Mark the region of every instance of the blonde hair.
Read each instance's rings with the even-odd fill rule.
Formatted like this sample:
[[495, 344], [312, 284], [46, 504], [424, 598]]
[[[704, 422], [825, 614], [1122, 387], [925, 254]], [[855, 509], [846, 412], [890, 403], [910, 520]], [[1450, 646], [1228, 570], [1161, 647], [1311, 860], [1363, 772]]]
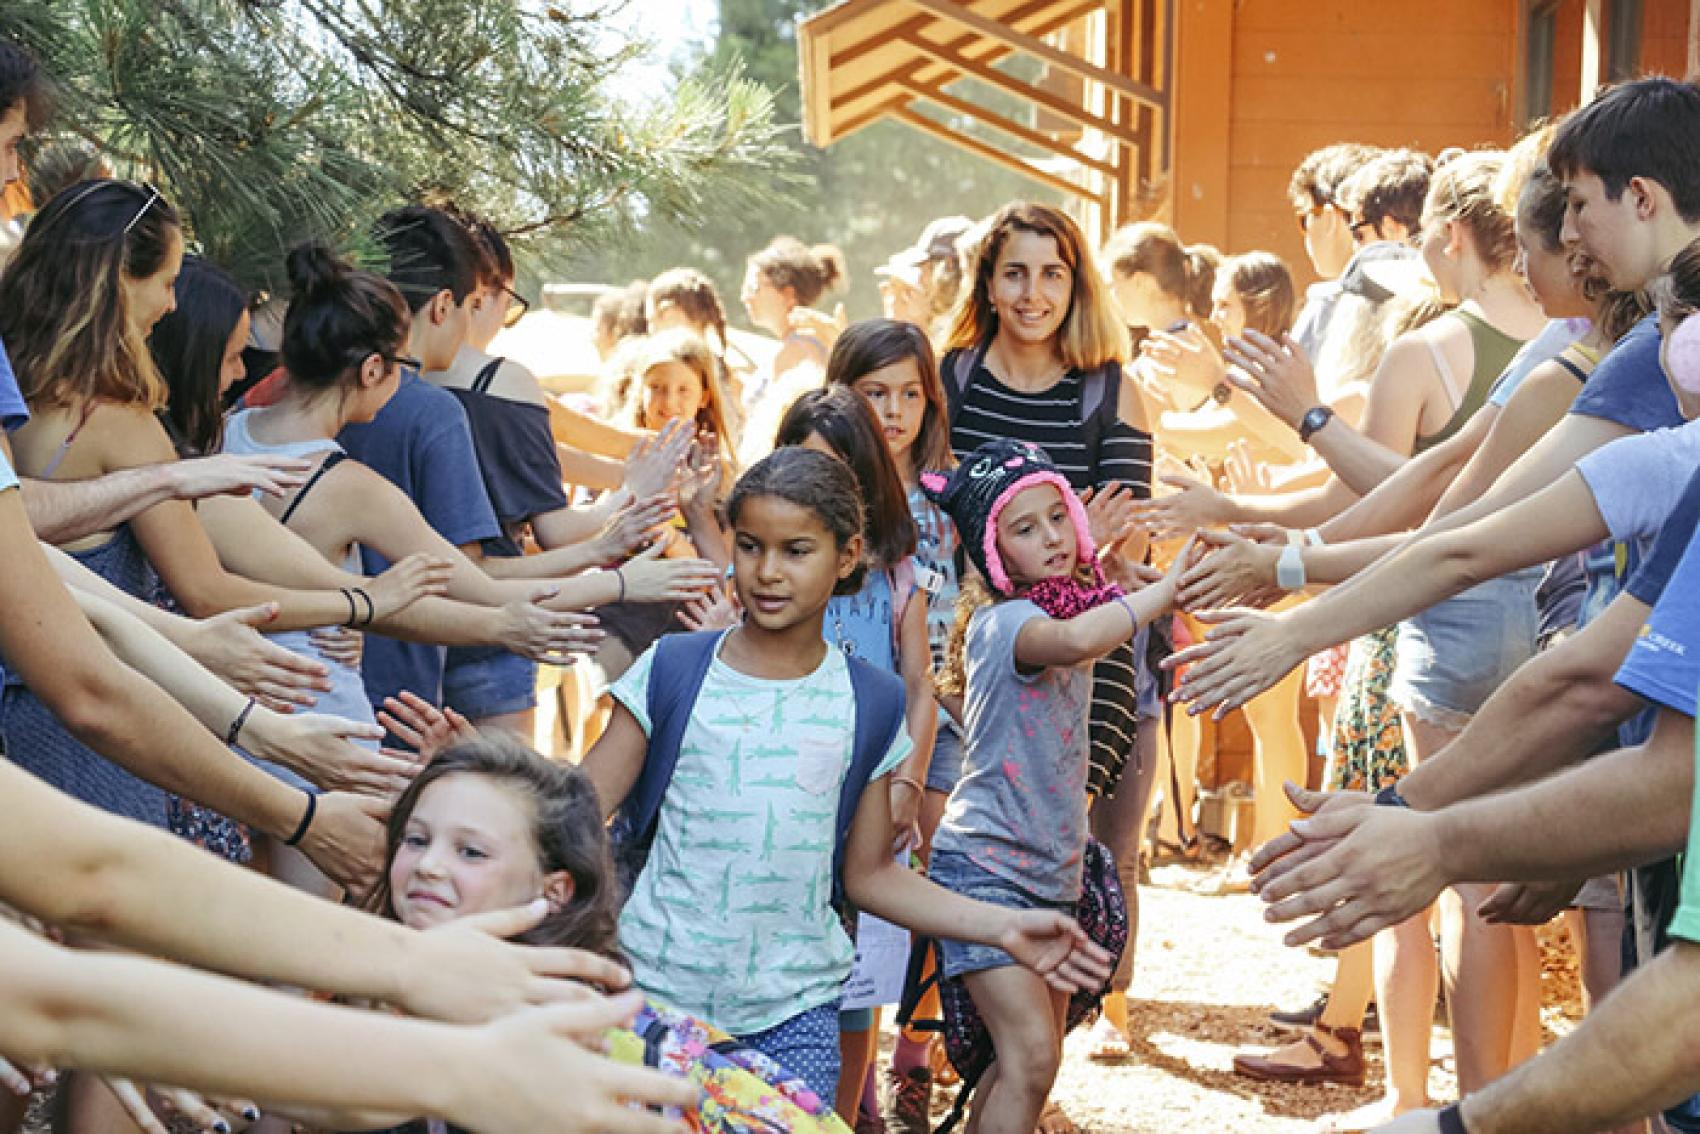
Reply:
[[669, 362], [684, 365], [696, 374], [703, 386], [704, 398], [696, 416], [696, 425], [713, 431], [723, 456], [728, 462], [736, 439], [730, 436], [725, 407], [726, 395], [720, 382], [718, 360], [706, 342], [698, 334], [682, 328], [675, 328], [646, 337], [637, 351], [629, 373], [628, 412], [633, 423], [642, 426], [645, 389], [644, 379], [652, 369]]
[[1515, 263], [1517, 252], [1514, 213], [1502, 207], [1497, 194], [1499, 179], [1508, 157], [1501, 151], [1478, 151], [1460, 154], [1440, 163], [1433, 174], [1423, 213], [1423, 225], [1455, 221], [1463, 226], [1479, 256], [1490, 272], [1509, 271]]
[[953, 316], [944, 349], [972, 348], [997, 334], [997, 317], [990, 298], [991, 279], [1004, 245], [1012, 232], [1021, 231], [1052, 238], [1065, 265], [1070, 269], [1073, 283], [1069, 308], [1058, 334], [1058, 349], [1064, 363], [1076, 371], [1092, 370], [1111, 360], [1125, 361], [1129, 352], [1126, 329], [1116, 311], [1079, 227], [1066, 214], [1046, 204], [1014, 201], [993, 216], [969, 263], [969, 284]]

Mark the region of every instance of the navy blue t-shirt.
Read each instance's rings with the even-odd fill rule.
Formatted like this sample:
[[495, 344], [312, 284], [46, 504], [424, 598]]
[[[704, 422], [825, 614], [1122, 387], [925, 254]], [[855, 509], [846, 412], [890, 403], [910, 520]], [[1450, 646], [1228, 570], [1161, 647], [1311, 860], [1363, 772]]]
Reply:
[[[352, 457], [385, 476], [411, 498], [427, 522], [449, 542], [458, 546], [494, 538], [501, 532], [482, 482], [466, 416], [457, 398], [406, 371], [396, 393], [371, 423], [346, 426], [337, 439]], [[368, 696], [375, 707], [404, 689], [435, 703], [440, 703], [445, 648], [371, 635], [366, 641], [362, 671]], [[373, 575], [390, 566], [382, 557], [362, 547], [363, 569]]]
[[29, 419], [29, 411], [20, 391], [12, 366], [2, 344], [0, 344], [0, 428], [9, 433], [21, 428]]
[[1571, 407], [1570, 413], [1610, 420], [1641, 432], [1682, 425], [1684, 421], [1659, 361], [1661, 340], [1656, 316], [1649, 315], [1635, 325], [1595, 367]]

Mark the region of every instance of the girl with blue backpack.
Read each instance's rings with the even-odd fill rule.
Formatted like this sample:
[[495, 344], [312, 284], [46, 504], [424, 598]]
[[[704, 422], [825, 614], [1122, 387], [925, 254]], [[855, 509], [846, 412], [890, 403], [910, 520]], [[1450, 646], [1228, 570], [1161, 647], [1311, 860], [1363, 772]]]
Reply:
[[[1130, 595], [1104, 579], [1084, 507], [1056, 465], [1034, 444], [994, 440], [978, 447], [949, 476], [928, 472], [920, 483], [952, 519], [977, 575], [966, 582], [950, 659], [962, 672], [966, 751], [962, 773], [933, 840], [929, 876], [946, 890], [1012, 911], [1072, 914], [1081, 894], [1087, 847], [1088, 710], [1092, 688], [1091, 663], [1133, 638], [1145, 625], [1172, 610], [1177, 576], [1191, 556], [1184, 550], [1167, 576]], [[938, 940], [940, 969], [946, 982], [961, 979], [989, 1033], [997, 1059], [981, 1081], [969, 1130], [975, 1134], [1034, 1134], [1060, 1064], [1069, 997], [1024, 970], [1001, 948], [944, 934]]]
[[854, 477], [842, 461], [801, 446], [779, 449], [747, 471], [735, 487], [725, 509], [733, 534], [733, 583], [746, 617], [731, 631], [666, 636], [611, 689], [615, 705], [607, 730], [584, 762], [634, 878], [619, 924], [620, 943], [641, 989], [684, 1012], [712, 1021], [803, 1079], [822, 1099], [835, 1096], [839, 1065], [837, 1005], [854, 949], [835, 911], [847, 899], [858, 908], [922, 934], [972, 941], [1003, 950], [1049, 985], [1063, 991], [1103, 982], [1109, 961], [1064, 910], [1015, 910], [953, 895], [896, 862], [888, 776], [910, 756], [900, 680], [828, 644], [823, 623], [832, 596], [859, 590], [864, 567], [862, 506]]

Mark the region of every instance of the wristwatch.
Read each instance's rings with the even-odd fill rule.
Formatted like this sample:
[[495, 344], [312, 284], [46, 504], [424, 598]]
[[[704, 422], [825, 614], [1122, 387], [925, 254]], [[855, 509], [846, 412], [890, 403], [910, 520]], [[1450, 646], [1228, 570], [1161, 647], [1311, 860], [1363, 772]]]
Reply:
[[1226, 380], [1218, 383], [1213, 387], [1211, 396], [1217, 405], [1226, 405], [1231, 398], [1232, 387]]
[[1282, 550], [1277, 561], [1276, 570], [1276, 582], [1284, 591], [1295, 591], [1304, 588], [1307, 581], [1305, 567], [1302, 558], [1302, 544], [1290, 541]]
[[1324, 427], [1334, 417], [1334, 410], [1326, 405], [1318, 405], [1307, 411], [1302, 418], [1298, 428], [1298, 435], [1301, 442], [1308, 442], [1313, 435]]

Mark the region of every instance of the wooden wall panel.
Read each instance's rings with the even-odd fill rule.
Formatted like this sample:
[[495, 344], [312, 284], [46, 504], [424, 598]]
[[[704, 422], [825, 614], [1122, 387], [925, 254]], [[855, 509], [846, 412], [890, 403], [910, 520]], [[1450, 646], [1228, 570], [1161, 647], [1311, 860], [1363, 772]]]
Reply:
[[1683, 76], [1687, 69], [1687, 42], [1690, 0], [1643, 0], [1643, 14], [1641, 70], [1646, 73], [1658, 73], [1678, 77]]
[[[1228, 217], [1221, 248], [1230, 253], [1261, 247], [1285, 257], [1302, 283], [1313, 278], [1284, 190], [1292, 170], [1311, 149], [1342, 140], [1417, 147], [1433, 152], [1450, 145], [1506, 145], [1511, 139], [1513, 113], [1508, 101], [1521, 50], [1516, 33], [1520, 0], [1427, 0], [1419, 18], [1389, 22], [1384, 9], [1350, 0], [1241, 0], [1233, 5], [1232, 84], [1228, 120]], [[1216, 238], [1216, 234], [1187, 232], [1184, 207], [1177, 211], [1187, 240]], [[1183, 117], [1191, 86], [1184, 77], [1179, 95]], [[1181, 188], [1190, 179], [1183, 165]]]

